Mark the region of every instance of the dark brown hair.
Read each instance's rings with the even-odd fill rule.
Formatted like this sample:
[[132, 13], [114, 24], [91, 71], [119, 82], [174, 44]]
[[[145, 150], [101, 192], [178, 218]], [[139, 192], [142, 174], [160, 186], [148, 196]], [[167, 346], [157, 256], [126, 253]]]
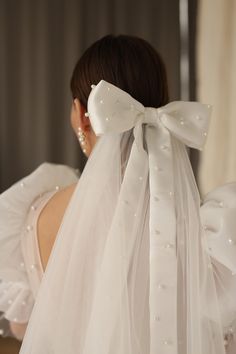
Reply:
[[154, 48], [145, 40], [137, 37], [124, 35], [115, 36], [113, 35], [107, 35], [94, 43], [88, 48], [79, 60], [76, 65], [73, 72], [70, 85], [73, 98], [78, 98], [87, 110], [87, 102], [91, 89], [91, 85], [96, 84], [103, 79], [127, 92], [134, 98], [147, 107], [159, 107], [168, 103], [168, 89], [166, 72], [164, 64], [160, 56]]

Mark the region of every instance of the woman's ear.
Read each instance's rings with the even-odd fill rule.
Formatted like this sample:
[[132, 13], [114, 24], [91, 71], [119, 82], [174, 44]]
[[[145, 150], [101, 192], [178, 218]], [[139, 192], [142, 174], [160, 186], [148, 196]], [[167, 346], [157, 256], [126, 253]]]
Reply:
[[[89, 117], [85, 116], [86, 110], [85, 108], [77, 98], [72, 101], [71, 112], [71, 124], [74, 131], [76, 135], [80, 142], [81, 147], [83, 151], [87, 157], [89, 156], [95, 144], [96, 144], [97, 138], [95, 134], [91, 125]], [[83, 138], [83, 146], [81, 140], [81, 139], [81, 135]]]
[[80, 127], [84, 132], [89, 131], [90, 131], [91, 127], [91, 125], [89, 119], [86, 117], [85, 116], [86, 110], [84, 106], [81, 103], [78, 98], [74, 98], [76, 99], [73, 99], [71, 109], [71, 122], [73, 130], [76, 132], [78, 131], [78, 127]]

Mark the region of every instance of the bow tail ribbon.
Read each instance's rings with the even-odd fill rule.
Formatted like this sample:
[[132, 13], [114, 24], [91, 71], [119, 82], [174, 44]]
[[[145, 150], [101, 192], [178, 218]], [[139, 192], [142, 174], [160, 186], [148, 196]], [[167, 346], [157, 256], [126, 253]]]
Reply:
[[[150, 243], [149, 254], [149, 304], [150, 354], [156, 354], [162, 348], [166, 346], [171, 346], [172, 350], [177, 350], [177, 267], [176, 244], [176, 217], [174, 192], [174, 181], [172, 139], [170, 132], [159, 119], [155, 125], [144, 125], [139, 121], [134, 128], [134, 145], [129, 162], [134, 165], [129, 169], [141, 172], [145, 158], [147, 158], [150, 194], [149, 243]], [[137, 174], [134, 181], [130, 181], [128, 189], [137, 182]], [[146, 144], [147, 154], [144, 148], [143, 144]], [[143, 153], [143, 160], [140, 158]]]
[[149, 161], [150, 204], [150, 287], [149, 291], [150, 325], [150, 354], [155, 354], [162, 348], [170, 346], [173, 350], [177, 350], [177, 268], [176, 245], [176, 221], [174, 195], [174, 190], [171, 135], [160, 121], [156, 127], [147, 126], [146, 131], [147, 137], [146, 137]]

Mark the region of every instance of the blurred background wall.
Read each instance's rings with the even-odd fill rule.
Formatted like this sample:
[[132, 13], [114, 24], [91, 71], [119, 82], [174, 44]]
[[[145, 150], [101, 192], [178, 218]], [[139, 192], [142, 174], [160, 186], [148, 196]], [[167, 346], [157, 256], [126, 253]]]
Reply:
[[[77, 60], [86, 48], [96, 40], [109, 33], [137, 35], [149, 41], [160, 53], [166, 63], [169, 81], [170, 92], [172, 100], [181, 98], [181, 75], [181, 55], [191, 61], [190, 70], [191, 81], [189, 90], [188, 77], [183, 80], [185, 91], [191, 92], [193, 100], [195, 92], [194, 75], [195, 68], [194, 63], [196, 0], [191, 0], [188, 7], [188, 0], [149, 0], [145, 1], [131, 0], [0, 0], [0, 161], [0, 190], [3, 191], [19, 179], [33, 171], [39, 164], [45, 161], [68, 164], [74, 167], [79, 167], [81, 171], [85, 163], [85, 159], [70, 126], [69, 117], [71, 99], [69, 89], [69, 81], [74, 66]], [[180, 2], [182, 17], [182, 28], [180, 24]], [[189, 58], [189, 35], [191, 54]], [[190, 15], [190, 22], [188, 16], [188, 11]]]

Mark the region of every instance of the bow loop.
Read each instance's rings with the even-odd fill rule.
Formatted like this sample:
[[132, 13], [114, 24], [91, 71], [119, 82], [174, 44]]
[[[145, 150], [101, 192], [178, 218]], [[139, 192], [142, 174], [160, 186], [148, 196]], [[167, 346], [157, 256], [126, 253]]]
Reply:
[[157, 109], [159, 116], [159, 118], [162, 123], [177, 139], [182, 141], [186, 145], [193, 148], [201, 149], [205, 142], [208, 130], [211, 107], [210, 105], [203, 104], [196, 102], [190, 102], [176, 101], [171, 103], [170, 103], [163, 107]]
[[88, 99], [88, 110], [91, 123], [96, 135], [100, 135], [105, 133], [114, 132], [121, 133], [134, 127], [139, 118], [139, 115], [143, 113], [145, 109], [143, 105], [132, 97], [126, 92], [115, 86], [103, 80], [101, 80], [91, 92]]
[[160, 121], [168, 131], [185, 144], [196, 149], [201, 149], [206, 139], [208, 129], [210, 112], [211, 106], [194, 102], [188, 102], [176, 101], [159, 108], [145, 107], [126, 92], [115, 86], [103, 80], [101, 80], [92, 90], [88, 99], [88, 110], [91, 123], [96, 135], [100, 135], [111, 132], [121, 133], [135, 127], [138, 123], [157, 126]]

